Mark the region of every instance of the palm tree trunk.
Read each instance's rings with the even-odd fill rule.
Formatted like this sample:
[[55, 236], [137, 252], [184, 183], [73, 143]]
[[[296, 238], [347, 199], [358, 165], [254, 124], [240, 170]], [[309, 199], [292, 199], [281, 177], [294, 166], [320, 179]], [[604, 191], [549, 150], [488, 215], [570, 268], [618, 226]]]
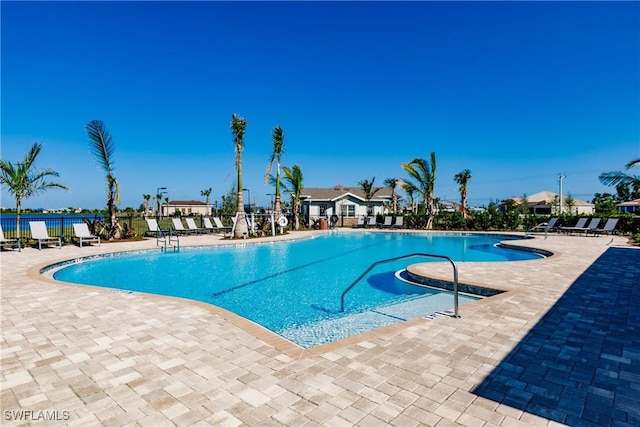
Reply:
[[245, 217], [246, 218], [244, 209], [243, 194], [241, 188], [237, 194], [237, 212], [236, 216], [237, 220], [235, 226], [234, 237], [241, 238], [246, 238], [248, 235], [248, 228]]
[[275, 198], [274, 213], [278, 217], [281, 211], [281, 203], [280, 196], [278, 193]]
[[20, 228], [21, 222], [21, 199], [17, 198], [16, 199], [16, 237], [19, 241], [20, 240], [21, 234], [21, 226]]

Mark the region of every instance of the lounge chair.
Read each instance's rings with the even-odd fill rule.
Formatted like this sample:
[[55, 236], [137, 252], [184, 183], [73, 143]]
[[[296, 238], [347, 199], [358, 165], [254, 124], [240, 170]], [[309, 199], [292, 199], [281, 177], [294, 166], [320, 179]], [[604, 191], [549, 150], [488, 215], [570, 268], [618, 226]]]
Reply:
[[59, 248], [62, 248], [62, 241], [61, 237], [50, 237], [47, 230], [45, 221], [30, 221], [29, 224], [31, 232], [32, 239], [38, 241], [38, 249], [41, 250], [43, 244], [47, 245], [57, 243]]
[[376, 227], [377, 226], [376, 217], [377, 216], [373, 215], [369, 217], [367, 222], [366, 224], [366, 228]]
[[17, 247], [21, 250], [19, 242], [17, 238], [5, 238], [4, 234], [3, 233], [2, 227], [0, 225], [0, 248], [9, 247]]
[[85, 243], [97, 242], [100, 247], [100, 237], [91, 234], [88, 227], [87, 223], [74, 223], [73, 226], [75, 236], [71, 238], [78, 240], [79, 246], [82, 247], [84, 242]]
[[185, 219], [185, 220], [187, 224], [188, 230], [195, 234], [201, 234], [207, 231], [203, 228], [197, 226], [194, 220], [194, 219], [189, 217]]
[[529, 232], [542, 231], [547, 232], [554, 229], [558, 220], [558, 217], [552, 217], [548, 222], [544, 222], [540, 223], [529, 229]]
[[587, 236], [589, 233], [593, 233], [595, 237], [595, 235], [610, 233], [613, 233], [618, 222], [619, 218], [609, 218], [606, 222], [603, 228], [593, 228], [587, 231]]
[[172, 218], [172, 222], [174, 230], [175, 230], [178, 235], [184, 235], [193, 234], [190, 230], [185, 228], [180, 218]]
[[571, 233], [572, 231], [584, 229], [588, 218], [579, 218], [577, 222], [574, 226], [563, 226], [558, 229], [566, 233]]
[[361, 228], [365, 227], [365, 218], [363, 217], [358, 217], [358, 219], [356, 223], [351, 227], [355, 228]]
[[385, 216], [384, 221], [383, 223], [378, 226], [381, 228], [390, 228], [392, 225], [393, 217], [391, 216]]
[[145, 232], [145, 236], [148, 233], [154, 235], [152, 236], [156, 237], [160, 234], [163, 235], [167, 233], [167, 230], [162, 229], [158, 224], [157, 220], [153, 218], [147, 218], [146, 221], [148, 226], [148, 230]]
[[389, 228], [395, 228], [402, 229], [404, 226], [403, 221], [404, 217], [402, 216], [396, 216], [394, 224]]
[[[220, 218], [218, 217], [213, 217], [214, 223], [215, 223], [216, 231], [219, 233], [226, 234], [231, 232], [232, 231], [232, 227], [224, 226]], [[205, 218], [205, 224], [208, 219], [209, 218]]]
[[597, 228], [601, 220], [600, 218], [592, 218], [590, 221], [583, 229], [579, 230], [575, 230], [573, 231], [584, 232], [586, 236], [586, 234], [589, 230]]

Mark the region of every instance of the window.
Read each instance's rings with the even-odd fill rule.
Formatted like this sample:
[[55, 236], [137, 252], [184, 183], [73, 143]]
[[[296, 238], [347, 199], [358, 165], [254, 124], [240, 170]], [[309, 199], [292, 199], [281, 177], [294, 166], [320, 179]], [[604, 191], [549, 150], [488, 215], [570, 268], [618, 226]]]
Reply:
[[327, 205], [326, 204], [323, 204], [319, 205], [319, 214], [322, 218], [322, 216], [326, 216]]
[[341, 206], [341, 215], [347, 217], [355, 217], [355, 205], [351, 204], [344, 204], [342, 205]]

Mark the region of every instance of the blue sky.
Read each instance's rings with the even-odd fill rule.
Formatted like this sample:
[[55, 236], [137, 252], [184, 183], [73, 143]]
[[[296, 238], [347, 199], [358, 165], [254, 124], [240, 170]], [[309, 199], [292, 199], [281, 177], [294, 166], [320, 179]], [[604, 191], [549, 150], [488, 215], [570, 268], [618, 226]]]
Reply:
[[[103, 119], [115, 142], [115, 175], [121, 185], [122, 208], [140, 206], [143, 194], [153, 194], [164, 185], [171, 200], [203, 200], [200, 191], [212, 187], [212, 201], [227, 193], [235, 181], [234, 148], [229, 124], [232, 112], [248, 120], [243, 157], [244, 187], [250, 189], [252, 202], [266, 206], [274, 189], [262, 181], [272, 147], [271, 130], [279, 124], [285, 132], [284, 165], [301, 164], [305, 187], [355, 186], [359, 180], [375, 178], [377, 184], [390, 177], [408, 178], [399, 164], [436, 152], [436, 197], [459, 200], [454, 174], [470, 169], [469, 196], [471, 206], [485, 206], [491, 201], [549, 190], [558, 192], [558, 173], [566, 175], [562, 191], [587, 201], [597, 192], [616, 192], [598, 183], [599, 172], [621, 169], [640, 152], [640, 2], [65, 2], [1, 2], [1, 152], [3, 158], [17, 163], [35, 141], [45, 144], [36, 166], [57, 170], [70, 191], [53, 190], [23, 202], [24, 208], [104, 207], [107, 198], [104, 175], [89, 152], [85, 125], [92, 119]], [[12, 197], [2, 190], [0, 205], [16, 206]]]

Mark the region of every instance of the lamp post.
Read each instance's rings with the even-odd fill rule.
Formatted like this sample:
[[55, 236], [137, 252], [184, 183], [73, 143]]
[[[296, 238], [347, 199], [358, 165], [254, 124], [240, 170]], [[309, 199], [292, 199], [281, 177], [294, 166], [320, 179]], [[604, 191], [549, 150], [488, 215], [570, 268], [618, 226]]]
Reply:
[[168, 188], [164, 187], [158, 187], [156, 193], [157, 205], [157, 209], [158, 217], [161, 218], [161, 212], [160, 208], [161, 204], [161, 190], [165, 190]]
[[[251, 212], [251, 199], [250, 194], [251, 194], [249, 189], [243, 188], [242, 190], [243, 192], [246, 191], [248, 192], [248, 198], [249, 202], [248, 204], [249, 208], [249, 212]], [[245, 210], [246, 212], [246, 207]]]

